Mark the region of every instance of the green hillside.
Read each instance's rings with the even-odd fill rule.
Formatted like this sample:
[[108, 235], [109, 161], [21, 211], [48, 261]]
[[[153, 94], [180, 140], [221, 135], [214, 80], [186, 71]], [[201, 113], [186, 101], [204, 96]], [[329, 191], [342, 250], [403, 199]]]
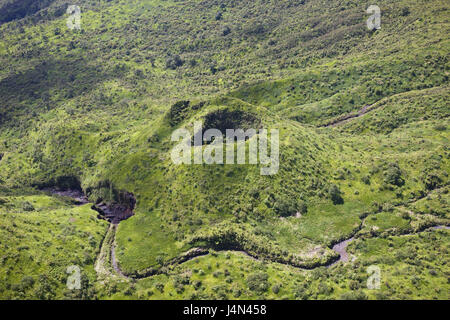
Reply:
[[[0, 1], [0, 250], [0, 299], [62, 299], [66, 298], [109, 299], [449, 299], [449, 230], [429, 228], [450, 225], [449, 188], [450, 157], [449, 146], [449, 10], [447, 1], [377, 1], [382, 11], [382, 29], [370, 32], [366, 27], [368, 1], [340, 0], [221, 1], [89, 0], [77, 3], [81, 8], [81, 30], [70, 30], [66, 25], [68, 1], [35, 1], [31, 7], [20, 1]], [[193, 129], [195, 121], [202, 121], [205, 129], [267, 128], [280, 130], [280, 161], [277, 175], [260, 175], [261, 165], [175, 165], [171, 159], [172, 133], [179, 128]], [[132, 217], [115, 226], [97, 218], [93, 204], [102, 202], [135, 210]], [[68, 198], [52, 195], [48, 188], [82, 189], [91, 203], [79, 206]], [[81, 291], [66, 289], [67, 268], [73, 264], [82, 268], [83, 286]], [[376, 265], [383, 271], [380, 290], [367, 289], [367, 267]], [[341, 261], [333, 245], [354, 237], [348, 248], [349, 262]], [[131, 209], [127, 195], [132, 194], [138, 203]], [[226, 149], [236, 146], [224, 143]]]

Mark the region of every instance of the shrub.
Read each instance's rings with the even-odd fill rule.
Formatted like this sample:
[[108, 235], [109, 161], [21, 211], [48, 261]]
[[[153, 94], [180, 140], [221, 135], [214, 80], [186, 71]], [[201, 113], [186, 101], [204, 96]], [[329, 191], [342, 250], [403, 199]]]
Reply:
[[28, 212], [36, 210], [35, 209], [34, 207], [30, 202], [26, 201], [22, 203], [22, 208], [24, 211], [28, 211]]
[[183, 121], [185, 117], [187, 112], [189, 111], [190, 101], [179, 101], [177, 102], [171, 106], [168, 116], [169, 121], [171, 126], [174, 126], [178, 124], [182, 121]]
[[434, 130], [439, 131], [446, 131], [447, 127], [445, 126], [447, 125], [439, 124], [435, 126], [434, 129]]
[[184, 63], [184, 62], [179, 55], [175, 55], [167, 58], [166, 63], [166, 68], [174, 70], [183, 65]]
[[371, 176], [366, 175], [368, 176], [364, 176], [362, 179], [362, 182], [367, 185], [370, 185], [371, 184], [370, 177]]
[[342, 194], [338, 186], [334, 184], [329, 188], [329, 193], [330, 199], [334, 202], [332, 203], [336, 205], [339, 204], [343, 204], [344, 202], [344, 201], [341, 195]]
[[274, 294], [278, 294], [280, 290], [280, 286], [281, 288], [280, 284], [276, 284], [272, 287], [272, 291]]
[[33, 286], [35, 282], [34, 278], [30, 276], [25, 276], [21, 281], [21, 285], [23, 289], [27, 289]]
[[309, 296], [309, 295], [305, 286], [304, 285], [300, 285], [294, 289], [294, 296], [298, 299], [303, 300], [307, 300]]
[[159, 282], [155, 284], [155, 288], [162, 293], [164, 292], [164, 284]]
[[249, 192], [250, 197], [255, 198], [253, 199], [258, 199], [260, 194], [259, 193], [259, 188], [252, 188]]
[[410, 218], [410, 214], [406, 211], [403, 211], [401, 214], [401, 218], [407, 220], [411, 219]]
[[254, 273], [249, 275], [247, 278], [247, 284], [250, 290], [255, 292], [258, 293], [262, 293], [266, 292], [269, 287], [268, 276], [267, 274], [262, 272], [257, 272], [259, 273]]
[[384, 173], [384, 182], [391, 185], [398, 186], [398, 187], [403, 186], [405, 182], [402, 176], [402, 173], [398, 165], [394, 163], [390, 163]]
[[221, 31], [223, 37], [224, 36], [225, 36], [231, 33], [231, 29], [227, 26], [226, 26], [224, 27], [223, 27]]
[[288, 198], [280, 198], [275, 202], [274, 207], [274, 211], [275, 211], [277, 215], [284, 217], [295, 215], [297, 211], [297, 204], [292, 199]]
[[358, 281], [354, 280], [352, 280], [351, 282], [350, 280], [349, 287], [350, 289], [354, 291], [354, 290], [358, 290], [360, 287], [360, 283]]
[[155, 260], [156, 260], [157, 263], [162, 266], [164, 263], [164, 256], [160, 255], [158, 255]]
[[318, 289], [318, 294], [326, 295], [330, 295], [334, 290], [333, 287], [329, 287], [327, 284], [322, 282], [322, 283], [319, 284]]
[[403, 7], [401, 13], [402, 16], [408, 16], [410, 14], [410, 10], [409, 7]]
[[298, 211], [302, 214], [306, 214], [308, 209], [307, 206], [306, 202], [305, 202], [301, 200], [300, 202], [299, 200], [298, 207]]
[[424, 182], [426, 189], [430, 191], [436, 189], [442, 182], [442, 180], [440, 176], [440, 172], [434, 171], [427, 173], [424, 179]]

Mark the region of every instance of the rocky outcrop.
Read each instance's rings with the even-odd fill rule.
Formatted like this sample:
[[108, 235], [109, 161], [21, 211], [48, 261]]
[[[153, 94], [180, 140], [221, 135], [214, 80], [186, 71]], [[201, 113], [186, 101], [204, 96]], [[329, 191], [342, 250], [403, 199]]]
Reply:
[[118, 224], [119, 222], [127, 219], [134, 215], [133, 211], [135, 207], [136, 203], [136, 199], [132, 193], [126, 192], [121, 193], [121, 203], [114, 202], [110, 203], [105, 202], [101, 199], [91, 208], [95, 210], [99, 213], [98, 217], [109, 221], [114, 224]]

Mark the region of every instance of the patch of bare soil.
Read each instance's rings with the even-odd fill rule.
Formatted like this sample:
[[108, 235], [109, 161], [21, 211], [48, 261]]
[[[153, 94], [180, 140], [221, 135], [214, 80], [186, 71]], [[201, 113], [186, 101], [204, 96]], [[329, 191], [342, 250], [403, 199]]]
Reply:
[[366, 105], [356, 113], [350, 114], [345, 115], [323, 126], [324, 127], [335, 127], [342, 124], [346, 123], [355, 118], [361, 117], [362, 116], [372, 110], [371, 107], [374, 105]]
[[81, 191], [77, 190], [68, 190], [48, 189], [44, 189], [44, 191], [48, 191], [52, 193], [51, 194], [60, 196], [64, 197], [68, 197], [71, 198], [76, 205], [83, 205], [88, 203], [89, 201], [88, 199]]

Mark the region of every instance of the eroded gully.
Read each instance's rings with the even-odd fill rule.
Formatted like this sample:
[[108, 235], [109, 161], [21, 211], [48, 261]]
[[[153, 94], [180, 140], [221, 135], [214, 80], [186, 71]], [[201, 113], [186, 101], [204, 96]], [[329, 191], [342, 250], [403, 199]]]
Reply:
[[[107, 267], [104, 265], [109, 261], [115, 273], [121, 277], [126, 278], [131, 278], [122, 272], [116, 257], [116, 239], [115, 239], [117, 228], [120, 222], [134, 215], [133, 211], [135, 207], [136, 201], [134, 197], [131, 193], [125, 193], [125, 204], [108, 204], [104, 202], [99, 202], [91, 207], [99, 213], [98, 218], [104, 219], [110, 222], [110, 227], [101, 246], [99, 256], [97, 259], [95, 269], [100, 273], [106, 273]], [[346, 249], [350, 243], [355, 240], [355, 235], [350, 238], [340, 241], [332, 246], [332, 250], [339, 254], [339, 259], [324, 265], [319, 266], [331, 267], [336, 265], [340, 262], [344, 263], [349, 261], [349, 255]], [[87, 198], [80, 190], [62, 190], [49, 190], [52, 194], [71, 198], [76, 205], [83, 205], [89, 203]], [[198, 254], [189, 255], [185, 259], [181, 259], [178, 264], [186, 262], [209, 253], [208, 250], [203, 250], [197, 249]], [[447, 229], [450, 229], [449, 226], [442, 225], [428, 228], [422, 231]], [[243, 251], [239, 251], [254, 259], [259, 259]], [[111, 245], [109, 252], [105, 251], [105, 246]], [[409, 233], [404, 235], [409, 235], [418, 233]], [[133, 278], [145, 278], [145, 276]]]

